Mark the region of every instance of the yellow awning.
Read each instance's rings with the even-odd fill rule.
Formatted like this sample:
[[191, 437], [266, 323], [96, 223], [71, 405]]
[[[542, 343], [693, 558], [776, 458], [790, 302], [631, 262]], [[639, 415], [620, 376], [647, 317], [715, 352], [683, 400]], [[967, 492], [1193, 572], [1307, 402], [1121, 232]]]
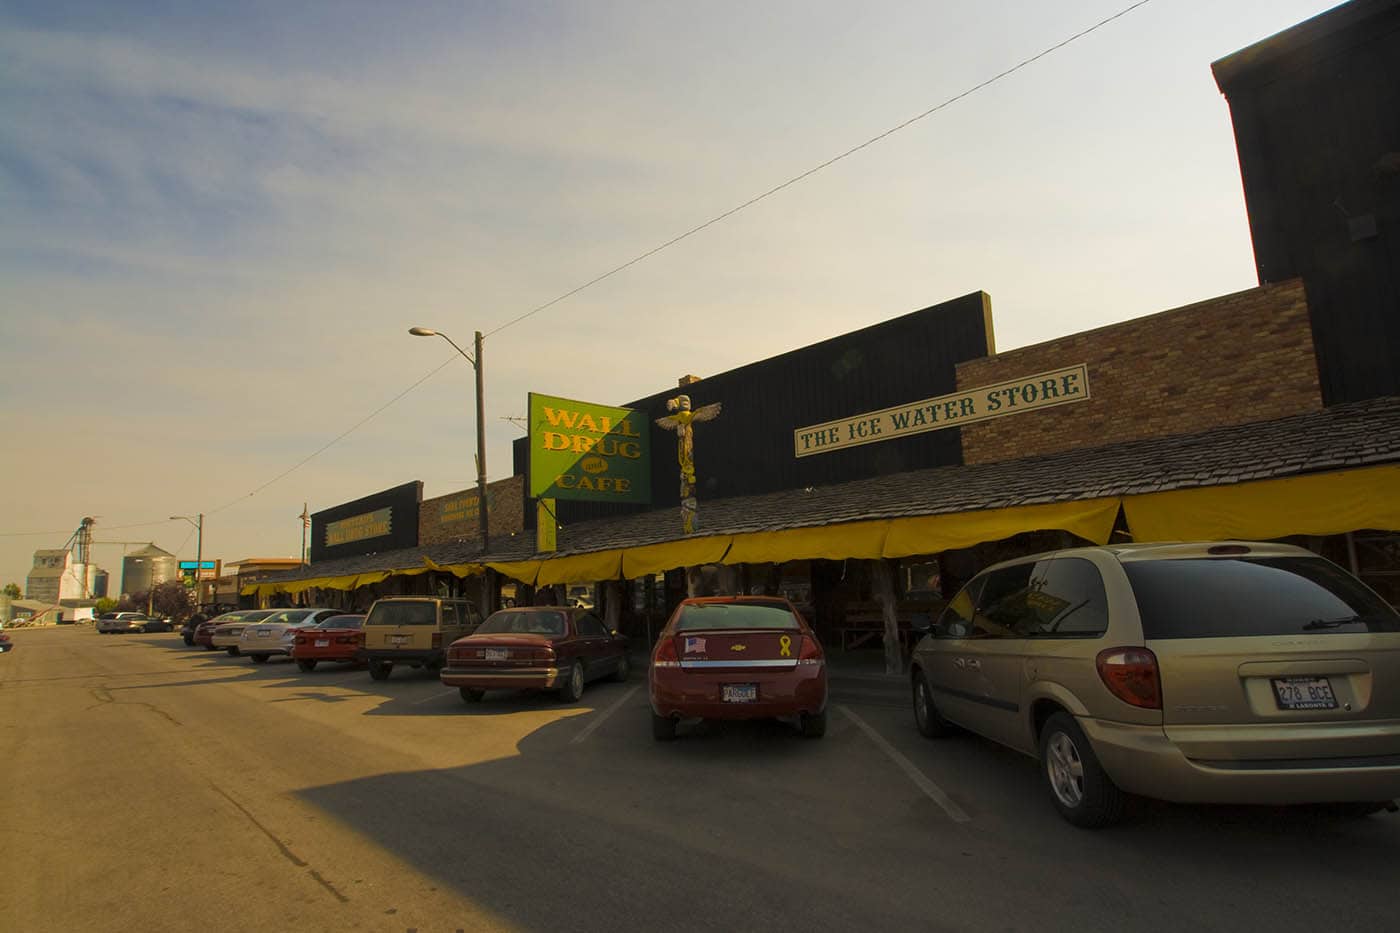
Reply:
[[881, 520], [735, 535], [730, 549], [723, 562], [727, 564], [754, 563], [781, 563], [788, 560], [815, 559], [881, 558], [890, 522]]
[[370, 585], [380, 582], [392, 574], [388, 571], [374, 571], [360, 574], [356, 577], [354, 588]]
[[1338, 534], [1363, 529], [1400, 530], [1400, 466], [1382, 466], [1280, 479], [1180, 490], [1124, 498], [1126, 519], [1135, 541], [1175, 541], [1235, 539], [1269, 540], [1297, 534], [1320, 535]]
[[578, 582], [582, 583], [618, 579], [621, 572], [623, 551], [619, 550], [606, 551], [553, 558], [540, 562], [536, 585], [543, 586], [552, 584]]
[[257, 593], [259, 584], [251, 583], [241, 587], [240, 594], [245, 596]]
[[394, 569], [388, 573], [392, 576], [414, 576], [429, 572], [430, 568], [425, 566], [423, 567], [415, 567]]
[[668, 542], [625, 549], [623, 553], [622, 574], [625, 579], [633, 579], [676, 568], [721, 562], [732, 542], [732, 536], [722, 535]]
[[892, 519], [884, 542], [883, 556], [889, 558], [934, 553], [950, 549], [966, 548], [980, 543], [1000, 540], [1024, 532], [1043, 530], [1063, 530], [1098, 544], [1108, 543], [1120, 504], [1118, 497], [1108, 498], [948, 514]]
[[534, 585], [542, 561], [532, 561], [504, 562], [488, 562], [485, 566], [503, 575], [523, 583]]

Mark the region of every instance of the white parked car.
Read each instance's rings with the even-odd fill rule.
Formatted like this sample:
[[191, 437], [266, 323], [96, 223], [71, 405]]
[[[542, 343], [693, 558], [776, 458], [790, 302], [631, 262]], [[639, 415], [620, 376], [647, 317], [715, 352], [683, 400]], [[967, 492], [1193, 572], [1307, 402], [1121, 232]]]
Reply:
[[299, 630], [311, 627], [332, 616], [341, 614], [341, 610], [321, 608], [278, 609], [266, 618], [242, 628], [239, 639], [238, 653], [247, 656], [256, 663], [263, 663], [275, 655], [290, 657], [296, 634]]

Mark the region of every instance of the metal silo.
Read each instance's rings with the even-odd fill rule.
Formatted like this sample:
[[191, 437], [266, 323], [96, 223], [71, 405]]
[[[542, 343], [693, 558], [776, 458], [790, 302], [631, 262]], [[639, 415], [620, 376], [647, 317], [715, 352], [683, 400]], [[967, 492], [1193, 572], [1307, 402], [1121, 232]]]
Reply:
[[127, 595], [146, 592], [152, 587], [178, 578], [178, 561], [174, 555], [156, 546], [152, 543], [123, 557], [122, 583], [121, 592]]

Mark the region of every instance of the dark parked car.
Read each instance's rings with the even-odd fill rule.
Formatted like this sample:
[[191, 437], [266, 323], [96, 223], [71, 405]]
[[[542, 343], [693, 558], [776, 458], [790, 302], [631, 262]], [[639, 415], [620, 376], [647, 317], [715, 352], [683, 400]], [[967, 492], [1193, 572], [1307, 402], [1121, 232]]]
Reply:
[[14, 644], [6, 634], [2, 631], [0, 631], [0, 653], [6, 653], [14, 649]]
[[588, 680], [609, 676], [621, 682], [630, 674], [626, 638], [608, 629], [594, 611], [577, 607], [530, 607], [505, 609], [492, 614], [471, 635], [451, 643], [440, 679], [445, 685], [458, 687], [464, 700], [472, 702], [480, 701], [487, 690], [556, 689], [564, 702], [577, 702]]

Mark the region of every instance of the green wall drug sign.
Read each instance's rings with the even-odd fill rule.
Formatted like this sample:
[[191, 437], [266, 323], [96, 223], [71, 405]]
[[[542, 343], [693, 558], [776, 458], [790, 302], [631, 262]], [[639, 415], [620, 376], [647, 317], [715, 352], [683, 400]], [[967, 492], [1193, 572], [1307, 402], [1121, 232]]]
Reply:
[[531, 393], [529, 397], [529, 496], [562, 499], [635, 503], [650, 503], [649, 425], [644, 412]]

